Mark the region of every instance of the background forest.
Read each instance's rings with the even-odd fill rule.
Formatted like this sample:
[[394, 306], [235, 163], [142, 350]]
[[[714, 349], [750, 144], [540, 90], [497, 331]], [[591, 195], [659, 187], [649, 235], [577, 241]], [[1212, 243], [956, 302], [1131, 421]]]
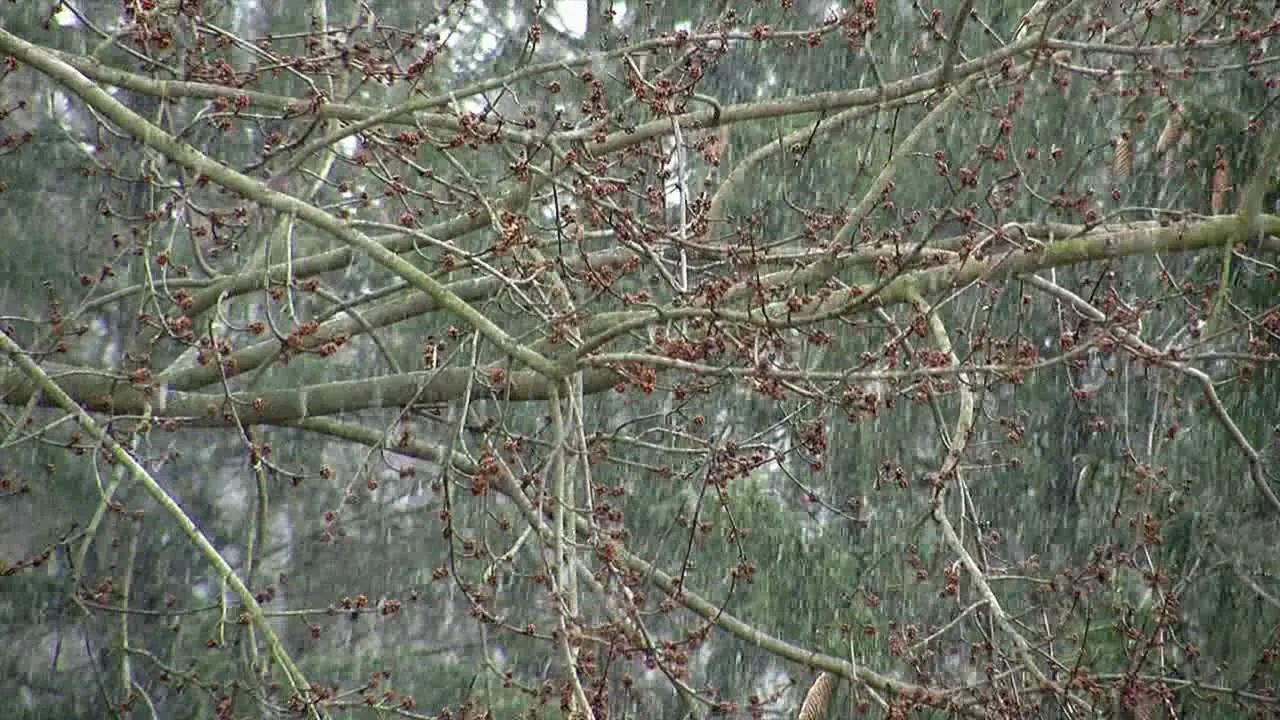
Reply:
[[1280, 277], [1280, 7], [1267, 1], [1082, 0], [913, 2], [509, 0], [78, 0], [0, 4], [0, 641], [0, 707], [19, 718], [449, 718], [1262, 717], [1280, 714]]

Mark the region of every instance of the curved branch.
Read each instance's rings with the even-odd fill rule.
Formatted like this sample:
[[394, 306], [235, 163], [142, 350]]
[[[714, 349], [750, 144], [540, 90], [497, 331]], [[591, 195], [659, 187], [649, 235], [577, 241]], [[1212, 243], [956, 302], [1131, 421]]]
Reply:
[[457, 297], [442, 284], [399, 256], [332, 215], [214, 161], [193, 147], [181, 143], [125, 106], [74, 68], [35, 45], [0, 29], [0, 48], [48, 75], [107, 118], [124, 128], [142, 143], [155, 149], [179, 165], [262, 205], [286, 213], [292, 213], [305, 222], [368, 254], [373, 260], [432, 297], [442, 306], [468, 324], [509, 355], [548, 377], [557, 377], [562, 374], [553, 362], [521, 344], [481, 313]]
[[[922, 699], [931, 696], [936, 707], [972, 717], [991, 717], [978, 699], [961, 697], [959, 692], [934, 691], [885, 676], [837, 657], [805, 649], [768, 634], [740, 619], [695, 592], [685, 589], [680, 581], [624, 548], [619, 542], [595, 540], [587, 518], [574, 516], [574, 524], [581, 540], [597, 547], [606, 542], [609, 548], [599, 547], [599, 554], [613, 557], [615, 563], [649, 580], [677, 602], [712, 624], [747, 642], [784, 659], [838, 675], [888, 693]], [[521, 490], [516, 479], [506, 474], [500, 474], [499, 489], [516, 504], [524, 518], [546, 542], [553, 542], [555, 532], [543, 518], [543, 514]]]
[[[1270, 485], [1264, 471], [1261, 454], [1254, 448], [1234, 421], [1217, 395], [1212, 379], [1201, 370], [1176, 359], [1148, 344], [1135, 334], [1123, 328], [1115, 328], [1111, 331], [1123, 345], [1136, 355], [1153, 364], [1170, 368], [1189, 376], [1199, 385], [1213, 414], [1227, 431], [1233, 442], [1245, 455], [1251, 481], [1267, 502], [1276, 516], [1280, 518], [1280, 499]], [[1095, 321], [1104, 321], [1106, 317], [1101, 311], [1071, 291], [1042, 278], [1031, 276], [1031, 284], [1069, 303]], [[1230, 220], [1238, 225], [1242, 234], [1248, 235], [1248, 226], [1233, 216]], [[1268, 227], [1267, 233], [1275, 233], [1275, 227]]]
[[284, 670], [297, 696], [305, 702], [311, 717], [318, 718], [324, 716], [311, 695], [311, 685], [285, 648], [266, 618], [254, 595], [235, 571], [183, 509], [133, 456], [67, 394], [7, 334], [0, 332], [0, 348], [34, 384], [33, 392], [42, 393], [49, 403], [69, 413], [83, 429], [101, 443], [180, 527], [208, 562], [230, 586], [240, 599], [253, 626], [261, 633], [273, 657]]

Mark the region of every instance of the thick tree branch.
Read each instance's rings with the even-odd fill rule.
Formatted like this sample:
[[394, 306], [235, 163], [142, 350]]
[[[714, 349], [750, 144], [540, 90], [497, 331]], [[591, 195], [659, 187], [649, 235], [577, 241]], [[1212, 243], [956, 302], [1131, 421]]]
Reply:
[[[450, 368], [374, 378], [324, 383], [311, 386], [234, 393], [228, 398], [225, 394], [179, 392], [162, 385], [133, 385], [128, 379], [95, 370], [54, 366], [50, 368], [51, 381], [88, 410], [115, 415], [177, 420], [183, 427], [222, 427], [228, 423], [228, 403], [232, 403], [244, 423], [278, 425], [306, 419], [367, 410], [398, 408], [413, 402], [425, 405], [457, 401], [466, 395], [470, 368]], [[550, 398], [550, 381], [535, 371], [521, 371], [508, 374], [502, 385], [475, 384], [470, 393], [473, 400], [497, 397], [513, 402], [544, 401]], [[0, 370], [0, 392], [6, 404], [24, 404], [36, 395], [39, 405], [50, 406], [55, 404], [24, 380], [24, 374], [11, 370]], [[610, 389], [626, 378], [610, 369], [592, 369], [584, 372], [584, 392], [592, 394]]]

